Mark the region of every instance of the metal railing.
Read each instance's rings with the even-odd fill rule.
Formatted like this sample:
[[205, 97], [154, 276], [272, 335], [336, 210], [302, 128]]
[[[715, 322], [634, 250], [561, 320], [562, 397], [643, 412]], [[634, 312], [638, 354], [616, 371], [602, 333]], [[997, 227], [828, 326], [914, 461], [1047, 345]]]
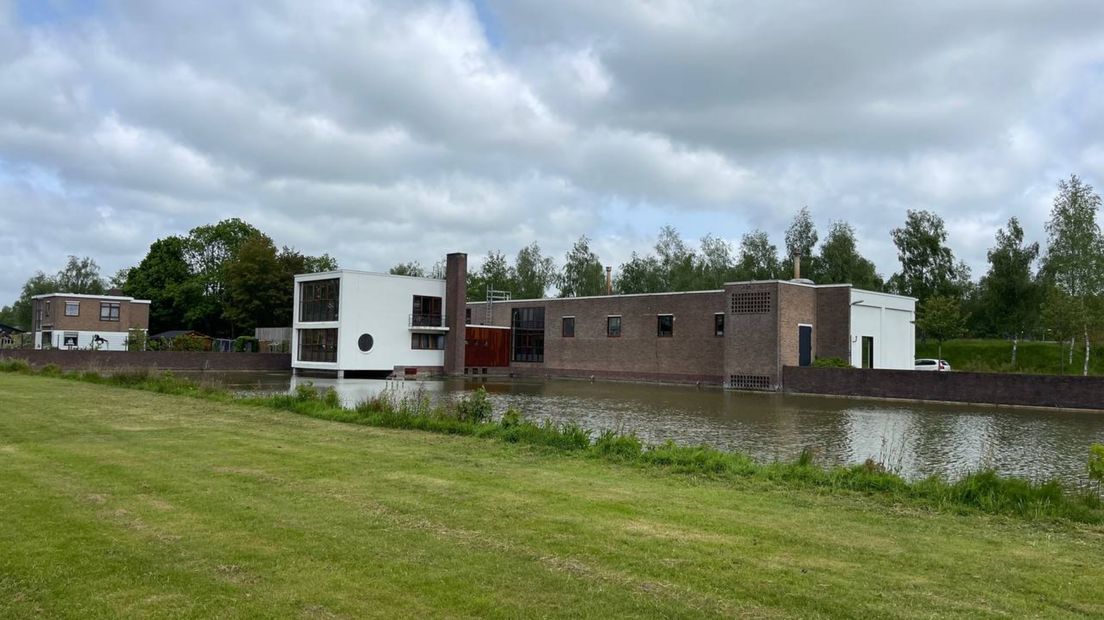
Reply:
[[409, 321], [408, 325], [411, 327], [445, 327], [444, 315], [440, 314], [411, 314], [409, 317]]

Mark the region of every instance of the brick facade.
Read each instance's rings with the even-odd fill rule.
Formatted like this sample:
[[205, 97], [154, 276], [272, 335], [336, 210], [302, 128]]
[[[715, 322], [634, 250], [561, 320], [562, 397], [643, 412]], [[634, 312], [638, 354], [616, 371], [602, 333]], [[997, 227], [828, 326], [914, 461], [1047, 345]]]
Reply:
[[144, 368], [167, 370], [255, 371], [289, 371], [291, 367], [291, 354], [230, 353], [148, 351], [137, 352], [121, 351], [68, 351], [56, 350], [0, 350], [0, 359], [23, 359], [37, 367], [53, 363], [65, 370], [84, 369], [111, 369]]
[[[32, 307], [34, 331], [46, 330], [59, 331], [125, 332], [131, 329], [148, 330], [150, 304], [127, 297], [101, 296], [78, 296], [58, 294], [34, 298]], [[119, 320], [101, 320], [101, 303], [119, 303]], [[69, 316], [65, 314], [67, 302], [78, 304], [78, 316]]]

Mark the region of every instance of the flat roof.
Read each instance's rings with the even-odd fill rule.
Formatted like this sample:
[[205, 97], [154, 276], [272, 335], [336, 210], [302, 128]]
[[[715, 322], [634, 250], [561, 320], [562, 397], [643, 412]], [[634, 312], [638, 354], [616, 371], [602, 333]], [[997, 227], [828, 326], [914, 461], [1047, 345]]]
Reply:
[[[537, 298], [521, 298], [505, 300], [492, 300], [491, 303], [537, 302], [547, 302], [568, 301], [584, 299], [607, 299], [634, 297], [682, 295], [691, 294], [710, 294], [723, 293], [724, 289], [717, 289], [713, 290], [689, 291], [660, 292], [654, 293], [619, 294], [569, 297]], [[483, 304], [487, 303], [487, 300], [466, 300], [468, 304], [478, 303]]]
[[111, 301], [128, 301], [132, 303], [143, 304], [150, 304], [151, 300], [142, 300], [127, 296], [96, 295], [84, 294], [58, 293], [52, 293], [48, 294], [43, 294], [32, 296], [32, 299], [43, 299], [55, 297], [61, 297], [82, 299], [106, 300]]
[[419, 276], [411, 276], [361, 270], [347, 269], [344, 268], [325, 272], [317, 272], [311, 273], [295, 274], [294, 279], [298, 280], [302, 278], [322, 278], [335, 277], [347, 274], [397, 278], [432, 281], [433, 282], [444, 282], [445, 278], [434, 278]]

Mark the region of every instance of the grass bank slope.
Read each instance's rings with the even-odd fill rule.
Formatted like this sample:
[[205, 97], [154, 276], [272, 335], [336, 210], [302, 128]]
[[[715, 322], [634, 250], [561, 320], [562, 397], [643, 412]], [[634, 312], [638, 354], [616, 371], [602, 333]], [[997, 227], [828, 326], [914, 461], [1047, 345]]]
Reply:
[[772, 484], [758, 479], [720, 483], [503, 442], [328, 422], [261, 408], [9, 373], [0, 378], [0, 602], [0, 616], [11, 617], [531, 617], [725, 616], [792, 617], [1104, 615], [1104, 567], [1096, 559], [1104, 541], [1102, 526], [1032, 522], [1010, 517], [947, 514], [885, 504], [859, 495]]
[[[1011, 365], [1012, 341], [996, 339], [959, 339], [945, 342], [943, 346], [943, 359], [947, 360], [955, 370], [985, 372], [1012, 372], [1036, 374], [1082, 374], [1084, 355], [1083, 342], [1078, 342], [1073, 351], [1073, 364], [1069, 363], [1069, 343], [1020, 341], [1018, 348], [1016, 366]], [[916, 344], [916, 358], [937, 358], [938, 346], [934, 340], [923, 342], [918, 340]], [[1089, 374], [1094, 375], [1104, 375], [1104, 355], [1095, 350], [1090, 353]]]

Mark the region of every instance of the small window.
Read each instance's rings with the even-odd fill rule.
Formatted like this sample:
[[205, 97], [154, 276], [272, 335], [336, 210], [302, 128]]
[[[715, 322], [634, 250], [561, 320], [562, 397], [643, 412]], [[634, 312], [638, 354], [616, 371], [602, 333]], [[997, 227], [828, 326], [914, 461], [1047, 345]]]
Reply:
[[862, 368], [874, 368], [874, 338], [871, 336], [862, 336]]
[[445, 339], [443, 335], [433, 334], [423, 334], [417, 333], [411, 335], [412, 339], [411, 348], [415, 350], [443, 350]]
[[465, 324], [469, 326], [472, 322], [472, 309], [470, 308], [466, 308], [465, 313]]
[[78, 334], [74, 332], [65, 332], [63, 335], [63, 346], [67, 348], [74, 348], [78, 347]]
[[45, 301], [45, 315], [48, 319], [50, 316], [51, 302], [49, 300]]
[[562, 337], [567, 338], [573, 338], [575, 335], [575, 317], [562, 317]]
[[120, 304], [112, 302], [102, 302], [100, 312], [100, 321], [120, 321]]
[[715, 336], [720, 337], [724, 336], [725, 313], [716, 313], [714, 316], [714, 330]]
[[607, 337], [621, 337], [621, 316], [607, 316]]
[[66, 301], [64, 314], [68, 317], [74, 317], [79, 316], [79, 301]]
[[666, 314], [657, 316], [657, 337], [673, 337], [673, 332], [674, 316], [672, 315]]

